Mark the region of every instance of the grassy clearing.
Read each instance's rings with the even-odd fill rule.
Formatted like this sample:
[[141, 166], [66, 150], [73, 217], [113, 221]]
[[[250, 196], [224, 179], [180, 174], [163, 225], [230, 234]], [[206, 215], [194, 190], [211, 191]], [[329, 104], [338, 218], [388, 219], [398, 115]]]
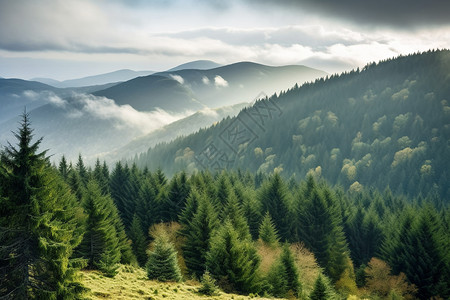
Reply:
[[95, 300], [104, 299], [144, 299], [148, 300], [152, 299], [156, 300], [161, 299], [167, 300], [172, 299], [188, 299], [192, 300], [199, 299], [232, 299], [236, 300], [255, 299], [269, 299], [265, 298], [238, 295], [232, 294], [228, 294], [220, 292], [218, 296], [207, 296], [201, 295], [196, 292], [200, 284], [193, 281], [189, 281], [178, 283], [175, 282], [163, 283], [146, 279], [146, 272], [142, 269], [122, 265], [119, 269], [119, 273], [113, 278], [104, 277], [99, 271], [82, 271], [82, 280], [84, 285], [90, 289], [88, 298]]

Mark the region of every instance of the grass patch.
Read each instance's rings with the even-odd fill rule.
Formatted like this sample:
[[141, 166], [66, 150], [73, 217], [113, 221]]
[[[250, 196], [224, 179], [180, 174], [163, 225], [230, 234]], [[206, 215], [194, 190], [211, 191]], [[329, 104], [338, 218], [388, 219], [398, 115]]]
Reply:
[[82, 283], [91, 290], [86, 296], [90, 299], [94, 300], [115, 299], [120, 300], [141, 299], [146, 300], [150, 299], [155, 300], [167, 299], [174, 300], [182, 299], [191, 300], [199, 300], [214, 299], [218, 300], [239, 299], [245, 300], [252, 299], [270, 299], [268, 298], [262, 298], [229, 294], [221, 292], [214, 296], [209, 297], [196, 293], [200, 285], [197, 281], [190, 280], [181, 283], [177, 282], [171, 282], [163, 283], [146, 279], [146, 274], [144, 269], [121, 265], [118, 269], [118, 274], [113, 278], [104, 277], [99, 272], [90, 270], [82, 271]]

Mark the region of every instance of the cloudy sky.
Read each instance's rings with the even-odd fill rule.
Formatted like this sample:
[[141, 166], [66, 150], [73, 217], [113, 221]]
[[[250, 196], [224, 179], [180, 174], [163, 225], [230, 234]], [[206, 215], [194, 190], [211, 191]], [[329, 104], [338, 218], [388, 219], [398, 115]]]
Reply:
[[44, 77], [62, 80], [103, 73], [125, 68], [137, 70], [163, 70], [191, 60], [208, 59], [224, 64], [242, 61], [251, 61], [272, 65], [302, 64], [334, 73], [362, 66], [369, 62], [433, 48], [450, 48], [450, 1], [444, 0], [217, 0], [0, 0], [0, 76], [25, 78]]

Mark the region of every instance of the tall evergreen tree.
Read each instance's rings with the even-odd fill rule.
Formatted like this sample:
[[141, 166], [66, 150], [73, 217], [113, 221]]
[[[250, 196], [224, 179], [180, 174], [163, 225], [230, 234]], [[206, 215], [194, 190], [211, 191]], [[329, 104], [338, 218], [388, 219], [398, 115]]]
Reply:
[[77, 254], [88, 260], [88, 267], [99, 269], [108, 276], [115, 276], [117, 267], [121, 257], [119, 245], [119, 241], [114, 221], [113, 207], [114, 203], [110, 197], [102, 194], [101, 190], [96, 181], [90, 180], [87, 185], [87, 188], [82, 202], [87, 218], [83, 240], [77, 249]]
[[68, 167], [67, 161], [64, 155], [63, 155], [59, 164], [58, 170], [61, 175], [66, 182], [67, 182], [69, 170], [69, 165]]
[[325, 300], [330, 299], [330, 298], [327, 286], [324, 279], [322, 275], [319, 274], [314, 284], [314, 287], [310, 295], [310, 299], [313, 300]]
[[131, 240], [132, 240], [132, 248], [135, 255], [140, 266], [145, 266], [145, 265], [147, 261], [147, 253], [146, 255], [147, 247], [147, 240], [142, 229], [141, 223], [139, 218], [135, 215], [134, 215], [131, 226], [129, 235]]
[[186, 265], [189, 271], [194, 275], [200, 278], [206, 269], [205, 262], [206, 264], [206, 256], [208, 249], [209, 251], [210, 240], [214, 231], [218, 225], [218, 220], [216, 211], [205, 195], [200, 194], [200, 198], [198, 200], [198, 206], [196, 212], [188, 223], [183, 225], [182, 234], [186, 240], [182, 248]]
[[76, 199], [69, 191], [68, 187], [56, 173], [51, 168], [45, 152], [38, 152], [42, 138], [33, 143], [33, 136], [28, 114], [24, 113], [19, 131], [13, 135], [19, 140], [16, 148], [10, 144], [1, 152], [0, 161], [0, 298], [7, 299], [69, 299], [80, 298], [85, 288], [78, 282], [76, 276], [77, 266], [81, 266], [81, 261], [71, 259], [72, 251], [80, 242], [82, 235], [80, 223], [81, 210], [78, 206]]
[[306, 195], [308, 196], [304, 205], [301, 209], [299, 218], [300, 228], [300, 238], [305, 244], [314, 254], [320, 266], [324, 268], [327, 275], [335, 282], [337, 281], [348, 266], [348, 253], [347, 246], [341, 220], [336, 210], [333, 196], [325, 187], [322, 191], [310, 178], [307, 183]]
[[148, 262], [146, 266], [148, 278], [150, 279], [154, 279], [165, 282], [168, 281], [175, 281], [177, 282], [182, 280], [182, 277], [180, 269], [177, 258], [177, 253], [174, 246], [170, 242], [168, 238], [164, 235], [156, 236], [154, 243], [153, 250], [149, 252]]
[[219, 284], [224, 290], [229, 291], [235, 290], [235, 291], [248, 293], [253, 292], [258, 292], [259, 288], [259, 280], [257, 271], [260, 263], [260, 259], [255, 248], [250, 240], [241, 240], [238, 233], [234, 228], [230, 221], [226, 221], [218, 230], [211, 240], [211, 246], [206, 257], [206, 267], [217, 280]]
[[266, 244], [272, 247], [276, 247], [279, 243], [279, 239], [277, 231], [274, 224], [273, 223], [270, 215], [267, 211], [260, 226], [259, 233], [259, 238]]
[[289, 207], [289, 201], [287, 189], [281, 177], [278, 173], [275, 173], [271, 179], [262, 186], [260, 196], [263, 213], [269, 212], [276, 227], [279, 233], [281, 240], [286, 241], [291, 238], [291, 222], [292, 224], [291, 213]]

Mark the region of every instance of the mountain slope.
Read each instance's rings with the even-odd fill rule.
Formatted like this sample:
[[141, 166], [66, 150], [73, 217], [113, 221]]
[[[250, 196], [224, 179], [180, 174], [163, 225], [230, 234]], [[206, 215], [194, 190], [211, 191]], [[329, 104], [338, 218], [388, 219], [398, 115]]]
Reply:
[[161, 76], [149, 75], [151, 76], [139, 77], [131, 80], [101, 91], [95, 92], [94, 95], [108, 97], [106, 98], [114, 99], [116, 103], [120, 105], [129, 104], [134, 108], [141, 111], [150, 111], [159, 108], [167, 111], [176, 112], [183, 112], [187, 110], [197, 110], [204, 107], [199, 102], [195, 100], [189, 89], [175, 80]]
[[151, 71], [135, 71], [127, 69], [123, 69], [112, 72], [80, 78], [61, 81], [56, 80], [48, 78], [35, 78], [32, 80], [40, 82], [60, 88], [79, 87], [98, 85], [127, 81], [140, 76], [146, 76], [155, 72]]
[[233, 104], [253, 101], [258, 95], [265, 94], [270, 95], [276, 92], [290, 88], [296, 84], [300, 84], [327, 75], [325, 72], [303, 66], [292, 66], [272, 67], [250, 62], [242, 62], [208, 70], [183, 70], [171, 72], [162, 72], [154, 74], [171, 78], [176, 78], [190, 88], [195, 95], [197, 100], [209, 107], [220, 107]]
[[204, 70], [216, 68], [221, 66], [221, 65], [212, 61], [208, 60], [196, 60], [198, 61], [194, 61], [182, 64], [173, 68], [169, 69], [168, 72], [178, 71], [180, 70], [189, 69], [193, 69]]
[[30, 110], [46, 103], [38, 97], [38, 93], [44, 91], [50, 91], [55, 92], [55, 88], [38, 82], [21, 80], [22, 79], [0, 79], [0, 123], [8, 119], [13, 115], [16, 116], [22, 112], [23, 112], [25, 105], [29, 111]]
[[159, 143], [168, 142], [178, 137], [188, 135], [197, 131], [201, 128], [207, 127], [229, 116], [236, 116], [242, 108], [249, 105], [247, 102], [242, 104], [237, 104], [232, 106], [215, 109], [207, 109], [201, 110], [192, 115], [169, 124], [146, 135], [138, 137], [129, 143], [102, 156], [102, 159], [109, 161], [114, 161], [131, 158], [137, 154], [145, 151], [150, 147], [154, 146]]
[[[395, 192], [417, 196], [418, 194], [437, 193], [444, 199], [450, 198], [450, 104], [450, 51], [442, 50], [407, 56], [368, 65], [361, 71], [354, 71], [293, 89], [264, 101], [257, 102], [253, 108], [242, 111], [236, 118], [227, 119], [210, 128], [172, 142], [154, 147], [139, 157], [137, 162], [140, 166], [161, 167], [167, 172], [172, 173], [189, 165], [191, 170], [205, 168], [218, 169], [226, 167], [272, 172], [279, 171], [286, 176], [295, 175], [303, 178], [307, 172], [314, 172], [333, 184], [338, 184], [346, 188], [359, 189], [361, 185], [384, 189], [388, 186]], [[184, 155], [188, 149], [190, 155]]]

